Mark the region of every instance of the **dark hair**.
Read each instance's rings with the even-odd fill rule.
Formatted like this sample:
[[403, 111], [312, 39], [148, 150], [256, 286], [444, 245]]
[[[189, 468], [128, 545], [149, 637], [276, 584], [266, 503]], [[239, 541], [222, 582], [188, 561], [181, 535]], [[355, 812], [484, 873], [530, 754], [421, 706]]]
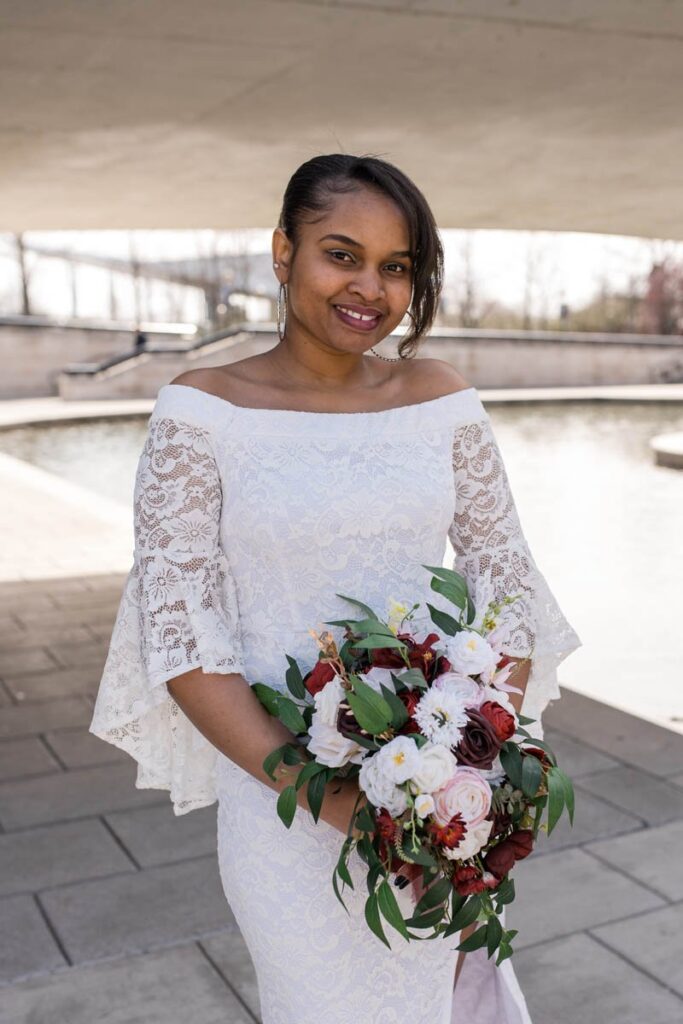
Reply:
[[299, 225], [307, 215], [329, 210], [334, 194], [356, 191], [361, 186], [374, 188], [394, 200], [403, 212], [408, 226], [411, 250], [413, 254], [413, 297], [408, 314], [412, 323], [411, 329], [399, 344], [398, 352], [404, 359], [414, 355], [421, 337], [432, 325], [437, 311], [443, 280], [443, 248], [433, 214], [424, 196], [410, 178], [392, 164], [374, 156], [355, 156], [343, 154], [329, 154], [315, 157], [303, 163], [292, 175], [285, 190], [278, 226], [285, 231], [295, 251], [299, 240]]

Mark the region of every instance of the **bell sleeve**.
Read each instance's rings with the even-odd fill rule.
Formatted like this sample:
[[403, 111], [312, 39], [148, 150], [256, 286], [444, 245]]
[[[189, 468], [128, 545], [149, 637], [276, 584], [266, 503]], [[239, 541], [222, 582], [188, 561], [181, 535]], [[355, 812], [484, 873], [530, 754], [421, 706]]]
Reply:
[[206, 673], [245, 673], [236, 589], [230, 566], [220, 543], [221, 481], [212, 446], [209, 425], [177, 418], [167, 392], [155, 407], [137, 470], [134, 491], [134, 558], [121, 599], [89, 731], [129, 753], [138, 762], [136, 787], [168, 790], [176, 815], [211, 804], [216, 800], [215, 773], [218, 750], [196, 729], [167, 691], [166, 681], [198, 666]]
[[527, 730], [538, 738], [543, 736], [541, 714], [549, 702], [561, 696], [556, 669], [566, 657], [582, 645], [582, 641], [563, 613], [546, 580], [537, 566], [524, 535], [502, 457], [488, 415], [481, 405], [476, 421], [457, 426], [453, 439], [453, 466], [456, 502], [449, 538], [455, 553], [452, 568], [465, 577], [478, 610], [491, 599], [500, 600], [506, 595], [521, 595], [505, 610], [505, 621], [510, 627], [506, 642], [501, 644], [502, 652], [513, 657], [530, 658], [531, 666], [523, 703], [523, 713], [536, 721]]

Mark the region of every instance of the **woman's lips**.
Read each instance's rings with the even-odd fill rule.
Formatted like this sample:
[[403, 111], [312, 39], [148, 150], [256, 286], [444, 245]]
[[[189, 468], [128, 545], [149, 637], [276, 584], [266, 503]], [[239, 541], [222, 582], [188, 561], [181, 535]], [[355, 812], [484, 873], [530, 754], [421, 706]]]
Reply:
[[345, 312], [338, 306], [334, 306], [335, 311], [344, 324], [361, 332], [366, 332], [374, 330], [377, 326], [382, 318], [381, 314], [379, 314], [371, 320], [360, 319]]

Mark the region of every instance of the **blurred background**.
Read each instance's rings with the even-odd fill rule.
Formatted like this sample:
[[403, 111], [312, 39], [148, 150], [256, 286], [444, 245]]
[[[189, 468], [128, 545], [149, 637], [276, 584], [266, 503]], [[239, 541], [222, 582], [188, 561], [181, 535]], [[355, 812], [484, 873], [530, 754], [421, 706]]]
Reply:
[[[683, 560], [683, 213], [680, 190], [683, 155], [683, 4], [678, 0], [288, 0], [116, 0], [104, 6], [81, 0], [0, 0], [0, 492], [0, 610], [0, 868], [7, 866], [0, 907], [20, 938], [0, 953], [0, 981], [10, 982], [0, 1021], [99, 1020], [103, 993], [121, 983], [115, 968], [77, 966], [123, 956], [132, 980], [128, 997], [114, 999], [112, 1022], [134, 1020], [146, 990], [146, 1020], [184, 1020], [183, 997], [208, 1008], [200, 1020], [258, 1020], [258, 998], [246, 951], [230, 926], [214, 874], [215, 824], [211, 808], [173, 821], [162, 793], [132, 789], [132, 765], [86, 731], [132, 546], [132, 486], [149, 414], [159, 388], [186, 369], [235, 361], [274, 346], [276, 285], [269, 245], [288, 178], [302, 161], [326, 151], [379, 155], [414, 178], [434, 210], [446, 250], [445, 281], [438, 317], [420, 353], [449, 361], [476, 386], [491, 416], [532, 553], [584, 645], [559, 668], [564, 697], [546, 724], [582, 794], [583, 818], [573, 832], [555, 835], [547, 869], [529, 871], [526, 946], [519, 961], [535, 1024], [564, 1024], [577, 1019], [577, 991], [593, 993], [581, 1019], [680, 1021], [683, 986], [673, 979], [683, 896], [642, 869], [645, 848], [665, 877], [683, 832], [683, 634], [678, 607]], [[160, 923], [159, 894], [168, 885], [191, 892], [171, 922]], [[554, 890], [559, 870], [585, 892], [571, 907]], [[48, 1004], [66, 1007], [77, 989], [80, 1008], [54, 1018]], [[380, 346], [391, 356], [404, 326]]]

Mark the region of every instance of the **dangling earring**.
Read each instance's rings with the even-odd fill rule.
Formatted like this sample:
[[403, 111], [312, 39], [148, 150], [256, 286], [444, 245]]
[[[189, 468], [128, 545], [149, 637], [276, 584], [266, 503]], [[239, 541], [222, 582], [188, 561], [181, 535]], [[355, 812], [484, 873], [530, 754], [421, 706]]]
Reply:
[[[287, 321], [287, 285], [281, 282], [278, 292], [277, 301], [277, 328], [280, 341], [284, 341]], [[284, 308], [284, 323], [281, 324], [281, 314]]]
[[[385, 361], [389, 361], [393, 362], [397, 361], [401, 361], [407, 357], [399, 355], [398, 357], [387, 357], [381, 354], [374, 349], [372, 346], [369, 351], [371, 352], [379, 358]], [[412, 305], [414, 292], [414, 284], [411, 292], [411, 296], [408, 308], [409, 310]]]

